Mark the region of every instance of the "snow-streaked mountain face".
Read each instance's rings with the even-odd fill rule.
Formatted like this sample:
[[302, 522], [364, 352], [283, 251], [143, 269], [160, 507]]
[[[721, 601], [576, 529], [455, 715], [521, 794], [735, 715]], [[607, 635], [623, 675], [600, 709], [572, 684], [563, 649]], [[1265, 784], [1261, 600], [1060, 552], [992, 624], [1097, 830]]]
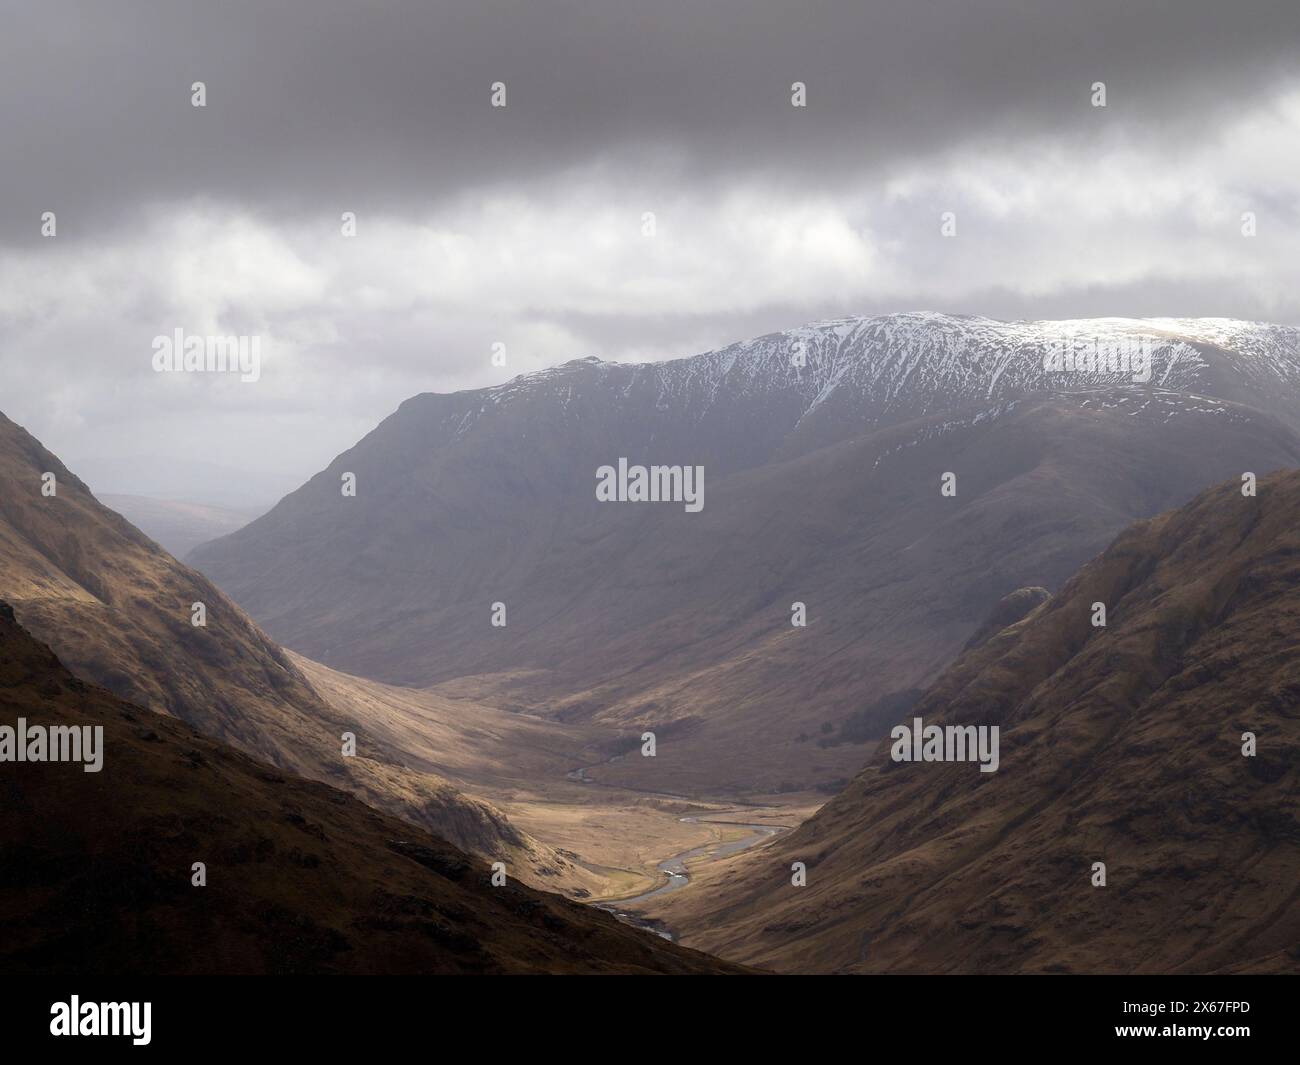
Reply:
[[[447, 396], [418, 396], [409, 403], [436, 411], [447, 439], [488, 430], [505, 412], [538, 405], [551, 409], [562, 422], [586, 415], [585, 404], [599, 401], [604, 414], [645, 426], [648, 444], [662, 444], [669, 425], [674, 445], [694, 444], [706, 454], [717, 449], [706, 440], [715, 424], [744, 429], [750, 444], [737, 464], [742, 467], [766, 460], [777, 450], [787, 456], [861, 431], [937, 414], [961, 414], [954, 424], [969, 425], [1000, 415], [1019, 397], [1037, 394], [1075, 398], [1081, 405], [1117, 405], [1133, 416], [1170, 417], [1228, 411], [1230, 403], [1251, 403], [1289, 418], [1296, 413], [1292, 394], [1300, 391], [1300, 329], [1225, 319], [1104, 319], [1014, 323], [924, 312], [828, 321], [756, 338], [693, 357], [651, 364], [609, 363], [590, 357], [484, 389]], [[1149, 381], [1135, 381], [1133, 371], [1044, 369], [1056, 350], [1094, 350], [1116, 365], [1140, 350], [1150, 361]]]
[[[246, 529], [200, 548], [190, 557], [288, 646], [350, 672], [418, 686], [453, 681], [509, 706], [637, 728], [652, 725], [684, 737], [671, 760], [626, 760], [608, 771], [661, 790], [668, 772], [683, 786], [771, 787], [831, 782], [856, 768], [861, 749], [807, 742], [868, 707], [925, 682], [950, 660], [997, 602], [1020, 586], [1054, 587], [1131, 521], [1183, 503], [1211, 483], [1300, 463], [1300, 360], [1296, 329], [1216, 319], [1008, 323], [927, 313], [829, 321], [660, 364], [627, 365], [586, 358], [486, 389], [414, 397], [322, 472]], [[704, 509], [597, 501], [597, 470], [620, 461], [704, 467]], [[808, 604], [807, 629], [789, 624], [795, 601]], [[490, 625], [491, 604], [506, 604], [507, 626]], [[339, 492], [346, 472], [356, 476], [356, 497]], [[955, 474], [956, 495], [939, 493], [945, 473]]]
[[575, 377], [587, 370], [628, 396], [648, 387], [654, 391], [654, 408], [706, 412], [722, 393], [760, 401], [777, 394], [799, 395], [807, 416], [839, 393], [853, 393], [879, 417], [898, 410], [925, 414], [937, 409], [954, 409], [1040, 391], [1070, 392], [1133, 383], [1131, 374], [1120, 372], [1051, 373], [1043, 369], [1044, 357], [1056, 347], [1098, 344], [1105, 350], [1125, 351], [1145, 342], [1153, 354], [1153, 385], [1180, 391], [1193, 390], [1212, 361], [1200, 348], [1212, 348], [1255, 387], [1300, 385], [1300, 330], [1285, 326], [1221, 319], [1094, 319], [1040, 322], [1007, 322], [924, 312], [828, 321], [744, 341], [719, 350], [677, 360], [644, 364], [611, 363], [588, 357], [467, 395], [484, 395], [479, 412], [541, 395], [561, 398], [572, 393]]

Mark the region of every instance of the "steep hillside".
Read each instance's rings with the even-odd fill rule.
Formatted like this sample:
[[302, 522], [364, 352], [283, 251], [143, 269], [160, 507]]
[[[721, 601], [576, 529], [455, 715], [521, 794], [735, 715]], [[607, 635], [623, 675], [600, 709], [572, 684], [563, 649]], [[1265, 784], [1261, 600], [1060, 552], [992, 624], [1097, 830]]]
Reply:
[[[350, 790], [375, 805], [428, 827], [464, 848], [485, 855], [510, 856], [527, 878], [578, 887], [593, 879], [574, 862], [527, 837], [488, 804], [465, 797], [436, 774], [410, 769], [399, 751], [375, 739], [348, 706], [326, 703], [282, 650], [205, 577], [179, 563], [113, 511], [101, 505], [78, 478], [25, 431], [0, 414], [0, 596], [11, 603], [23, 625], [52, 647], [74, 672], [128, 700], [185, 721], [205, 733], [286, 770]], [[357, 736], [357, 757], [342, 757], [344, 731]], [[191, 624], [194, 603], [206, 606], [206, 627]], [[54, 495], [43, 494], [43, 475], [53, 474]]]
[[[904, 717], [909, 724], [1000, 727], [1000, 767], [988, 774], [971, 762], [895, 761], [886, 738], [851, 785], [800, 828], [651, 911], [684, 933], [684, 941], [732, 958], [792, 970], [872, 972], [1300, 972], [1300, 472], [1287, 472], [1259, 482], [1257, 498], [1244, 497], [1238, 481], [1207, 491], [1186, 507], [1134, 525], [1036, 610], [959, 659]], [[807, 887], [791, 886], [791, 865], [806, 862]], [[1107, 606], [1106, 626], [1093, 626], [1095, 602]], [[1105, 863], [1106, 886], [1094, 886], [1095, 863]], [[1255, 755], [1244, 755], [1245, 733], [1254, 735]]]
[[[603, 913], [513, 883], [492, 887], [487, 864], [405, 822], [383, 814], [328, 786], [295, 778], [200, 735], [183, 723], [150, 712], [76, 679], [14, 622], [11, 608], [0, 603], [0, 726], [36, 728], [103, 727], [102, 768], [87, 774], [79, 763], [0, 762], [0, 846], [5, 872], [0, 879], [0, 971], [6, 975], [132, 973], [724, 973], [736, 968], [632, 929]], [[205, 865], [205, 885], [193, 884], [195, 862]]]
[[[626, 366], [587, 359], [476, 392], [416, 396], [317, 476], [247, 528], [198, 549], [191, 558], [287, 646], [344, 671], [576, 721], [657, 732], [660, 753], [591, 769], [591, 779], [659, 790], [766, 791], [841, 787], [860, 764], [861, 708], [925, 686], [957, 655], [998, 601], [1021, 586], [1055, 588], [1129, 522], [1184, 502], [1211, 482], [1300, 463], [1300, 365], [1294, 329], [1218, 320], [1009, 323], [927, 314], [826, 322], [671, 363]], [[692, 514], [680, 503], [602, 504], [594, 495], [598, 467], [628, 462], [703, 466], [704, 508]], [[1053, 352], [1069, 347], [1127, 366], [1125, 370], [1044, 370]], [[807, 627], [791, 626], [793, 603], [806, 604]], [[956, 474], [956, 495], [940, 495], [942, 474]], [[507, 608], [506, 627], [491, 625], [494, 602]], [[356, 475], [356, 497], [340, 492], [345, 473]]]

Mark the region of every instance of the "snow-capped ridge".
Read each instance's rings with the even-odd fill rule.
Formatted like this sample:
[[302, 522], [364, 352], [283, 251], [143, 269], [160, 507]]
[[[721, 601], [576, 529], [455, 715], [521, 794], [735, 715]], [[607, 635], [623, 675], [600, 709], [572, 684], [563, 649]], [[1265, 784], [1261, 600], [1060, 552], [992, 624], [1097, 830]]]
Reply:
[[[829, 319], [745, 340], [711, 351], [661, 362], [619, 363], [588, 356], [519, 376], [501, 384], [443, 397], [454, 404], [455, 434], [467, 432], [491, 412], [525, 402], [553, 403], [565, 414], [583, 399], [615, 410], [668, 412], [697, 422], [724, 411], [779, 408], [793, 432], [832, 412], [859, 421], [863, 428], [905, 418], [1004, 409], [1009, 399], [1034, 394], [1080, 395], [1099, 388], [1127, 391], [1157, 388], [1213, 396], [1220, 387], [1265, 393], [1278, 385], [1300, 388], [1300, 331], [1290, 327], [1218, 318], [1106, 318], [1053, 321], [1003, 321], [982, 317], [915, 311], [886, 315]], [[1062, 351], [1094, 353], [1074, 364], [1070, 355], [1064, 367], [1051, 356]]]

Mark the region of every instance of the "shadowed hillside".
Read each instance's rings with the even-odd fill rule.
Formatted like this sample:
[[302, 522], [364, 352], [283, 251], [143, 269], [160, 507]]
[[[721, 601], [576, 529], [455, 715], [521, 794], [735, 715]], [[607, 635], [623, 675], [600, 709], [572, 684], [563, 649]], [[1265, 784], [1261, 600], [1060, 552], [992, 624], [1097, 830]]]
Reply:
[[[1134, 525], [1035, 611], [958, 660], [907, 714], [928, 724], [997, 725], [1001, 730], [1001, 768], [987, 775], [970, 762], [893, 762], [886, 739], [851, 785], [799, 829], [652, 911], [686, 933], [683, 940], [733, 958], [793, 970], [964, 972], [1300, 972], [1300, 471], [1260, 480], [1257, 498], [1243, 497], [1239, 481], [1208, 491], [1186, 507]], [[790, 885], [794, 861], [807, 864], [808, 886]], [[1105, 628], [1091, 625], [1097, 601], [1108, 607]], [[1096, 862], [1106, 864], [1107, 886], [1092, 886]], [[1257, 754], [1242, 756], [1246, 732], [1255, 734]]]
[[[0, 848], [5, 858], [0, 890], [0, 973], [351, 973], [711, 973], [735, 971], [734, 967], [630, 928], [602, 912], [515, 884], [491, 887], [487, 864], [405, 822], [377, 812], [329, 786], [294, 778], [197, 733], [186, 725], [139, 708], [72, 677], [51, 653], [18, 627], [7, 604], [0, 604], [0, 723], [13, 727], [20, 716], [31, 726], [103, 726], [103, 769], [87, 774], [79, 763], [0, 763]], [[191, 884], [195, 861], [206, 864], [206, 887]]]
[[[567, 887], [596, 881], [579, 865], [519, 831], [489, 804], [464, 796], [436, 774], [407, 769], [400, 753], [375, 740], [347, 706], [326, 703], [285, 653], [205, 577], [179, 563], [117, 514], [100, 504], [79, 479], [23, 429], [0, 414], [0, 596], [10, 602], [23, 625], [52, 647], [73, 672], [131, 701], [185, 721], [205, 733], [286, 770], [350, 790], [372, 804], [423, 825], [473, 852], [516, 861], [524, 877]], [[357, 757], [342, 757], [342, 733], [357, 735]], [[206, 627], [191, 625], [191, 607], [198, 601], [206, 606]], [[54, 474], [55, 495], [42, 494], [42, 475]]]

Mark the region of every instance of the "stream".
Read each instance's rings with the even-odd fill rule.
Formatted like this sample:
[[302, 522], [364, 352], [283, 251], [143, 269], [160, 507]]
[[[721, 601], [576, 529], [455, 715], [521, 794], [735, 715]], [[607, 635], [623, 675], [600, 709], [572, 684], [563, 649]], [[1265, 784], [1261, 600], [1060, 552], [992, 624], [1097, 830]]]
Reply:
[[724, 858], [742, 852], [788, 829], [784, 826], [745, 823], [693, 817], [679, 818], [682, 823], [714, 824], [750, 830], [750, 835], [727, 842], [712, 841], [695, 847], [659, 862], [657, 868], [667, 878], [662, 884], [650, 890], [629, 898], [594, 904], [599, 908], [611, 913], [624, 922], [646, 930], [670, 941], [676, 940], [675, 934], [663, 922], [628, 912], [632, 908], [656, 897], [680, 890], [691, 882], [686, 862], [701, 857]]

